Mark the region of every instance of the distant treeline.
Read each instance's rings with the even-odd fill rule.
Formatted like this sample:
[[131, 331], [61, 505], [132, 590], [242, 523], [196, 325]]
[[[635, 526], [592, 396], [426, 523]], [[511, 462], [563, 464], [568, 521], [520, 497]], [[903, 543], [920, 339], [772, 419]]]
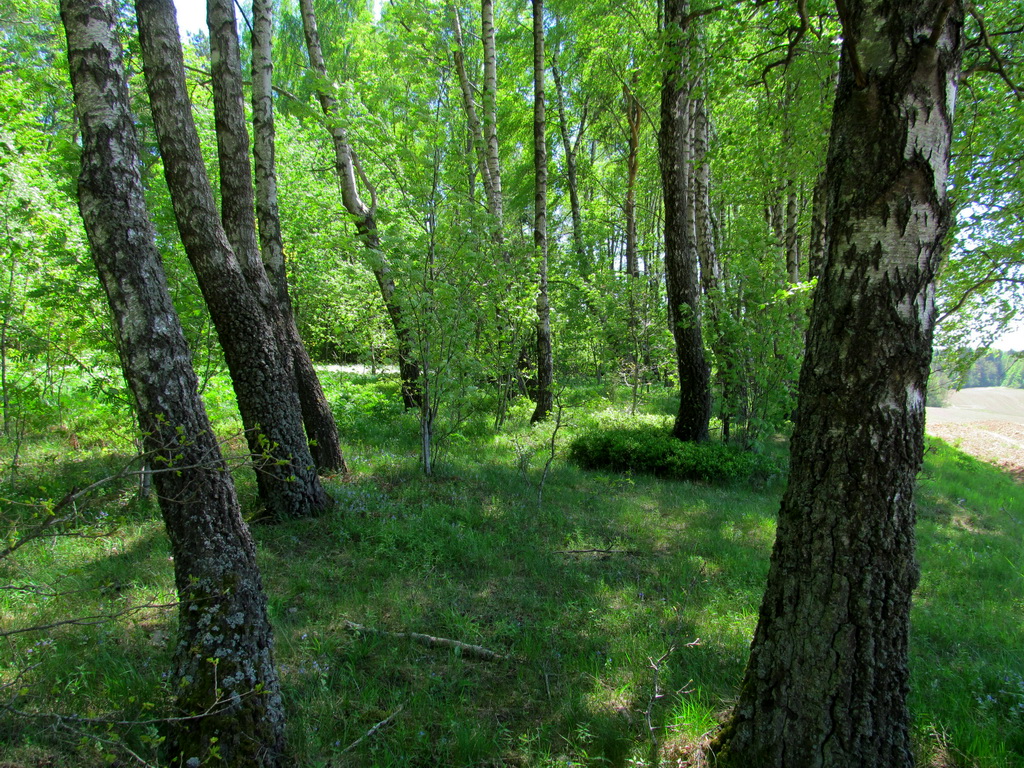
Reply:
[[1024, 353], [1012, 351], [991, 350], [976, 361], [968, 373], [963, 388], [1001, 386], [1024, 389]]
[[927, 405], [938, 407], [947, 405], [950, 391], [963, 388], [1000, 386], [1024, 389], [1024, 352], [991, 350], [979, 355], [977, 350], [964, 349], [952, 354], [940, 352], [936, 354], [928, 387]]

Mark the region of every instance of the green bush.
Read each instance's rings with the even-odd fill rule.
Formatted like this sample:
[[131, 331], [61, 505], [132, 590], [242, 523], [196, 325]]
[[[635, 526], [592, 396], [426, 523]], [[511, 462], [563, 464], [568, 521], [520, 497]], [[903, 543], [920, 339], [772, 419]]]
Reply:
[[591, 431], [576, 438], [570, 446], [570, 458], [583, 468], [645, 473], [676, 480], [694, 480], [713, 483], [725, 483], [746, 480], [765, 480], [782, 472], [781, 463], [771, 457], [744, 451], [735, 447], [718, 443], [692, 443], [680, 441], [661, 428], [646, 426], [618, 426]]

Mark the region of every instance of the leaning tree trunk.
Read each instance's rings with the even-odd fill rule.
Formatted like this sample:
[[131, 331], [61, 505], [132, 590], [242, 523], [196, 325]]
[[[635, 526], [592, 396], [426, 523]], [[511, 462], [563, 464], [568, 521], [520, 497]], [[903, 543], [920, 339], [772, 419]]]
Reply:
[[834, 110], [826, 178], [828, 187], [827, 255], [814, 300], [801, 379], [788, 488], [782, 502], [768, 582], [740, 696], [732, 718], [712, 747], [721, 766], [784, 766], [788, 768], [910, 768], [913, 764], [909, 732], [907, 646], [911, 594], [919, 578], [914, 549], [914, 485], [922, 457], [925, 396], [935, 312], [934, 283], [950, 218], [946, 187], [964, 8], [958, 0], [861, 0], [842, 6], [843, 58]]
[[539, 283], [537, 300], [536, 347], [538, 372], [537, 377], [537, 396], [535, 409], [531, 417], [531, 424], [546, 419], [553, 409], [553, 361], [548, 284], [547, 205], [547, 155], [545, 137], [544, 41], [543, 0], [533, 0], [534, 74], [534, 157], [535, 179], [535, 216], [534, 237], [535, 249], [539, 263]]
[[[411, 337], [402, 309], [396, 297], [396, 285], [387, 259], [382, 249], [377, 225], [375, 200], [367, 207], [358, 190], [356, 160], [341, 120], [336, 99], [325, 90], [318, 90], [317, 95], [331, 135], [335, 154], [335, 169], [341, 188], [343, 205], [355, 222], [357, 232], [369, 254], [370, 265], [379, 287], [383, 301], [396, 335], [398, 360], [404, 406], [408, 409], [419, 408], [419, 384], [420, 372], [412, 350]], [[305, 38], [311, 69], [322, 82], [328, 82], [328, 73], [320, 42], [315, 12], [311, 0], [299, 0]]]
[[61, 0], [61, 10], [68, 41], [68, 60], [82, 135], [82, 166], [78, 188], [80, 207], [94, 261], [114, 316], [123, 370], [134, 397], [146, 451], [155, 467], [154, 482], [171, 545], [179, 600], [178, 643], [172, 676], [177, 710], [168, 721], [164, 748], [171, 765], [214, 762], [222, 766], [270, 768], [283, 765], [283, 708], [272, 656], [272, 635], [252, 540], [242, 518], [234, 487], [203, 407], [185, 338], [171, 300], [145, 204], [140, 161], [116, 25], [118, 9], [112, 0]]
[[689, 150], [692, 144], [690, 112], [690, 88], [688, 66], [689, 0], [665, 0], [666, 43], [664, 52], [668, 60], [663, 79], [659, 147], [665, 209], [665, 254], [669, 320], [675, 341], [680, 388], [680, 405], [672, 433], [679, 439], [698, 442], [708, 440], [711, 405], [710, 392], [710, 371], [705, 357], [700, 322], [698, 265]]
[[136, 5], [145, 77], [161, 155], [181, 239], [214, 323], [229, 367], [250, 451], [254, 459], [260, 496], [270, 517], [281, 519], [310, 515], [325, 509], [331, 502], [321, 485], [303, 431], [299, 402], [287, 366], [278, 349], [276, 330], [250, 285], [223, 229], [206, 172], [190, 106], [174, 6], [171, 0], [136, 0]]
[[[495, 187], [492, 181], [491, 168], [488, 162], [486, 145], [482, 127], [473, 95], [473, 86], [469, 78], [466, 67], [461, 19], [458, 10], [453, 3], [448, 3], [453, 22], [453, 33], [454, 37], [453, 58], [460, 85], [460, 89], [472, 145], [476, 155], [489, 212], [501, 206], [495, 199]], [[473, 197], [473, 188], [471, 183], [469, 196]]]
[[253, 21], [252, 42], [253, 136], [256, 206], [263, 266], [276, 294], [277, 311], [283, 334], [283, 341], [290, 354], [305, 428], [312, 456], [320, 471], [348, 471], [342, 453], [335, 419], [307, 350], [298, 332], [289, 295], [277, 197], [275, 157], [271, 46], [273, 27], [271, 0], [254, 0], [252, 8]]

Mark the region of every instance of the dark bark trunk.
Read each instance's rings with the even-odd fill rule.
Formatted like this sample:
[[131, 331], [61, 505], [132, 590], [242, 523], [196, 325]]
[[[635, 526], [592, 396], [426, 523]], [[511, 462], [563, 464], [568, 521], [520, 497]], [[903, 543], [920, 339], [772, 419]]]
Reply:
[[791, 285], [800, 282], [800, 242], [798, 230], [798, 217], [799, 211], [797, 190], [795, 180], [789, 178], [786, 183], [786, 216], [785, 239], [786, 261], [787, 280]]
[[[335, 169], [341, 187], [343, 205], [353, 218], [358, 234], [370, 255], [369, 260], [395, 333], [397, 342], [397, 354], [402, 385], [403, 403], [406, 409], [419, 408], [419, 371], [412, 349], [410, 333], [396, 295], [396, 287], [387, 258], [382, 249], [376, 219], [375, 201], [368, 207], [360, 195], [357, 183], [357, 168], [353, 151], [339, 117], [337, 103], [333, 96], [325, 91], [318, 91], [318, 101], [327, 120], [335, 154]], [[314, 8], [311, 0], [299, 0], [306, 44], [312, 70], [320, 78], [326, 82], [328, 74], [322, 51]]]
[[553, 53], [552, 58], [552, 71], [555, 87], [557, 109], [559, 118], [559, 133], [561, 138], [566, 167], [566, 181], [568, 186], [572, 224], [573, 249], [576, 255], [578, 266], [584, 276], [588, 276], [591, 266], [587, 258], [583, 240], [583, 231], [581, 207], [578, 186], [577, 157], [587, 120], [587, 109], [584, 105], [575, 142], [570, 139], [561, 75]]
[[547, 418], [554, 408], [553, 391], [553, 359], [548, 288], [547, 201], [547, 155], [545, 137], [546, 125], [544, 79], [545, 68], [544, 49], [543, 0], [533, 0], [534, 76], [534, 159], [535, 181], [535, 215], [534, 238], [535, 249], [539, 264], [536, 335], [537, 373], [536, 406], [531, 418], [531, 423], [536, 423]]
[[116, 28], [117, 8], [107, 0], [62, 0], [61, 9], [68, 40], [68, 58], [83, 139], [79, 199], [94, 261], [114, 316], [123, 370], [135, 400], [146, 451], [155, 467], [154, 480], [173, 553], [176, 585], [181, 602], [174, 672], [177, 717], [168, 722], [164, 749], [172, 766], [215, 760], [225, 766], [270, 768], [283, 765], [283, 708], [272, 656], [272, 636], [252, 539], [244, 523], [232, 482], [205, 414], [184, 336], [171, 302], [144, 199], [138, 150]]
[[217, 330], [233, 382], [249, 446], [255, 463], [260, 496], [270, 517], [284, 519], [315, 514], [331, 504], [321, 485], [303, 432], [299, 401], [277, 345], [276, 329], [250, 286], [222, 227], [206, 172], [188, 98], [180, 40], [172, 0], [138, 0], [136, 6], [147, 87], [168, 185], [181, 238]]
[[275, 296], [283, 343], [290, 355], [305, 428], [312, 457], [320, 471], [348, 472], [341, 449], [338, 432], [332, 411], [307, 350], [299, 335], [289, 294], [277, 198], [275, 158], [271, 47], [273, 26], [271, 0], [253, 0], [253, 50], [252, 69], [253, 91], [253, 135], [256, 205], [262, 261]]
[[[637, 249], [636, 212], [636, 183], [639, 166], [639, 150], [641, 109], [640, 104], [629, 85], [623, 85], [623, 93], [628, 132], [627, 177], [625, 204], [624, 208], [626, 241], [625, 246], [625, 271], [631, 277], [640, 277], [640, 272]], [[634, 88], [639, 77], [635, 72], [631, 82]], [[630, 323], [636, 323], [635, 318], [631, 312]]]
[[703, 441], [709, 438], [710, 400], [710, 372], [705, 356], [700, 325], [698, 258], [696, 248], [690, 158], [691, 143], [690, 90], [688, 67], [688, 0], [665, 0], [666, 47], [667, 62], [663, 79], [659, 147], [665, 207], [665, 253], [669, 319], [675, 342], [680, 384], [680, 405], [673, 432], [680, 440]]
[[951, 214], [945, 191], [960, 54], [963, 6], [943, 0], [864, 0], [842, 5], [843, 54], [828, 156], [828, 256], [816, 291], [801, 379], [788, 488], [782, 502], [768, 582], [738, 705], [713, 747], [721, 766], [908, 768], [913, 765], [909, 734], [907, 648], [911, 594], [918, 578], [914, 549], [914, 486], [922, 455], [925, 395], [934, 320], [934, 283]]
[[815, 183], [812, 200], [811, 227], [809, 249], [808, 278], [810, 279], [820, 276], [825, 258], [826, 190], [825, 175], [823, 171], [818, 176]]

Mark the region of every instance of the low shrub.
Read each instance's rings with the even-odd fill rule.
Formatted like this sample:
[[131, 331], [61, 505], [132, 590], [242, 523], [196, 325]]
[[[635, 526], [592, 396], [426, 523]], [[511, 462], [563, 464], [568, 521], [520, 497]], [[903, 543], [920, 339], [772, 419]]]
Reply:
[[679, 440], [663, 429], [649, 425], [634, 426], [617, 426], [592, 430], [576, 438], [570, 446], [570, 459], [585, 469], [603, 469], [651, 474], [669, 479], [724, 483], [746, 480], [764, 481], [784, 470], [779, 461], [769, 456], [754, 453], [720, 443], [690, 443]]

